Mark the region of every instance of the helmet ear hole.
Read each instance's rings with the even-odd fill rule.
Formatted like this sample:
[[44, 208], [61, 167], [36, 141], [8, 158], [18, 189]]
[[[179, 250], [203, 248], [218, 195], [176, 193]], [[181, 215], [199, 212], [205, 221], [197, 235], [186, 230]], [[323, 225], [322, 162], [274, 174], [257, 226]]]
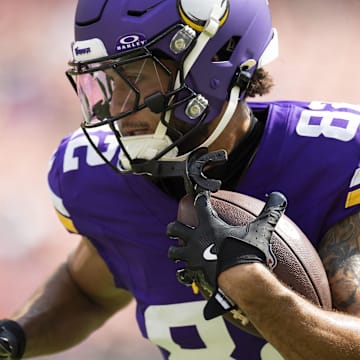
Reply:
[[212, 62], [220, 62], [229, 61], [232, 54], [234, 50], [239, 42], [241, 38], [240, 36], [233, 36], [218, 50], [214, 57], [213, 56]]
[[229, 1], [219, 0], [178, 0], [178, 9], [181, 16], [184, 22], [191, 27], [197, 31], [202, 32], [206, 23], [209, 19], [212, 11], [214, 7], [218, 7], [221, 11], [219, 12], [220, 14], [219, 19], [217, 19], [221, 25], [225, 22], [228, 15], [229, 9]]

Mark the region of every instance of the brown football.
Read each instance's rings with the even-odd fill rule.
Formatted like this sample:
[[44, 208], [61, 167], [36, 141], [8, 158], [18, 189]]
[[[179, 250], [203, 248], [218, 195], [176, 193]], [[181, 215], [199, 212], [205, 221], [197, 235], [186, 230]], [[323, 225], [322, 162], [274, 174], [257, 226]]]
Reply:
[[[276, 227], [272, 237], [272, 248], [274, 253], [277, 258], [277, 264], [273, 271], [277, 277], [295, 291], [302, 295], [315, 304], [325, 309], [331, 309], [332, 305], [330, 290], [327, 277], [322, 263], [314, 247], [297, 225], [284, 214], [280, 219]], [[234, 225], [244, 225], [254, 220], [256, 216], [260, 213], [265, 203], [255, 198], [238, 193], [221, 190], [211, 195], [211, 202], [213, 207], [221, 218], [228, 223]], [[186, 195], [180, 202], [178, 212], [178, 221], [191, 226], [197, 226], [197, 218], [192, 198]], [[261, 336], [240, 310], [234, 310], [230, 313], [227, 313], [224, 317], [243, 330], [257, 336]], [[205, 298], [209, 298], [211, 294], [208, 290], [200, 288], [200, 291]]]

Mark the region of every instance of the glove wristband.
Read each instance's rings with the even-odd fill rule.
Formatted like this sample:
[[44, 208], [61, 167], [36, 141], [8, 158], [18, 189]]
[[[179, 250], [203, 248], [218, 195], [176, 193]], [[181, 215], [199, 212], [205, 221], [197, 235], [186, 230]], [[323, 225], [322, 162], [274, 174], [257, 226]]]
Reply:
[[16, 360], [21, 359], [25, 351], [26, 340], [26, 336], [24, 331], [22, 327], [17, 322], [12, 320], [5, 319], [0, 321], [0, 337], [4, 337], [8, 340], [11, 347], [11, 359]]
[[217, 271], [217, 275], [230, 268], [239, 264], [253, 263], [256, 262], [265, 263], [266, 261], [264, 253], [259, 249], [254, 246], [244, 243], [236, 239], [231, 238], [227, 238], [223, 243], [219, 251], [218, 258]]

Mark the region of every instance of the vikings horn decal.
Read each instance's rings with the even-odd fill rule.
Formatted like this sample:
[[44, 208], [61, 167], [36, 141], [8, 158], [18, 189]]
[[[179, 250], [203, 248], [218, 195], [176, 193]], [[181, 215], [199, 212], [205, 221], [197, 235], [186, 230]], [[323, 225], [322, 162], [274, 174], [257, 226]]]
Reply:
[[204, 30], [205, 25], [211, 14], [213, 9], [215, 6], [219, 7], [219, 13], [220, 15], [218, 19], [220, 26], [224, 24], [228, 16], [229, 10], [229, 5], [228, 0], [209, 0], [205, 1], [201, 0], [196, 1], [192, 0], [178, 0], [178, 9], [181, 16], [184, 22], [188, 25], [195, 30], [200, 32]]

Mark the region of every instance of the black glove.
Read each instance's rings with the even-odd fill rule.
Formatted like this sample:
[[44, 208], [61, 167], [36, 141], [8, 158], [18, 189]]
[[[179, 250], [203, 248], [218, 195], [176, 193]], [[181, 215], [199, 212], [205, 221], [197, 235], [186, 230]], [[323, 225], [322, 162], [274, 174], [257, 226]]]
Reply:
[[[180, 260], [186, 263], [185, 269], [180, 271], [180, 280], [185, 278], [185, 282], [191, 283], [191, 279], [207, 290], [212, 297], [209, 301], [210, 305], [216, 301], [225, 312], [236, 306], [222, 292], [217, 290], [217, 276], [226, 269], [239, 264], [258, 262], [264, 263], [271, 271], [276, 265], [276, 259], [271, 248], [271, 235], [286, 206], [287, 200], [281, 193], [275, 192], [271, 193], [262, 211], [254, 221], [244, 226], [231, 226], [221, 219], [213, 209], [210, 202], [210, 196], [208, 192], [204, 192], [197, 195], [194, 205], [197, 213], [199, 225], [195, 228], [176, 222], [169, 224], [167, 233], [170, 237], [179, 238], [185, 242], [184, 246], [171, 246], [168, 253], [169, 258], [176, 261]], [[205, 311], [205, 318], [215, 317], [210, 314], [221, 310], [213, 308], [209, 313]], [[217, 255], [219, 252], [219, 260]]]
[[[173, 238], [180, 239], [185, 242], [185, 246], [170, 246], [168, 253], [168, 257], [175, 261], [184, 261], [186, 264], [186, 268], [179, 271], [177, 275], [179, 281], [185, 284], [190, 284], [194, 281], [199, 284], [201, 284], [201, 288], [207, 289], [212, 292], [216, 284], [216, 275], [217, 253], [219, 246], [226, 236], [223, 230], [227, 231], [229, 225], [219, 218], [217, 214], [213, 209], [210, 202], [210, 193], [205, 191], [198, 194], [195, 199], [194, 204], [198, 219], [198, 226], [194, 228], [177, 221], [169, 224], [167, 228], [167, 235]], [[239, 231], [245, 234], [245, 227], [239, 227]]]
[[25, 348], [25, 334], [23, 330], [20, 325], [16, 322], [11, 320], [0, 320], [0, 359], [17, 360], [22, 358]]
[[226, 240], [222, 242], [219, 251], [219, 256], [217, 267], [217, 275], [229, 268], [239, 264], [257, 262], [262, 262], [272, 271], [275, 267], [278, 261], [272, 251], [271, 237], [280, 218], [286, 209], [287, 201], [284, 195], [278, 192], [274, 192], [269, 195], [265, 205], [258, 216], [250, 223], [246, 227], [246, 234], [241, 239], [241, 234], [237, 234], [236, 229], [230, 230]]

